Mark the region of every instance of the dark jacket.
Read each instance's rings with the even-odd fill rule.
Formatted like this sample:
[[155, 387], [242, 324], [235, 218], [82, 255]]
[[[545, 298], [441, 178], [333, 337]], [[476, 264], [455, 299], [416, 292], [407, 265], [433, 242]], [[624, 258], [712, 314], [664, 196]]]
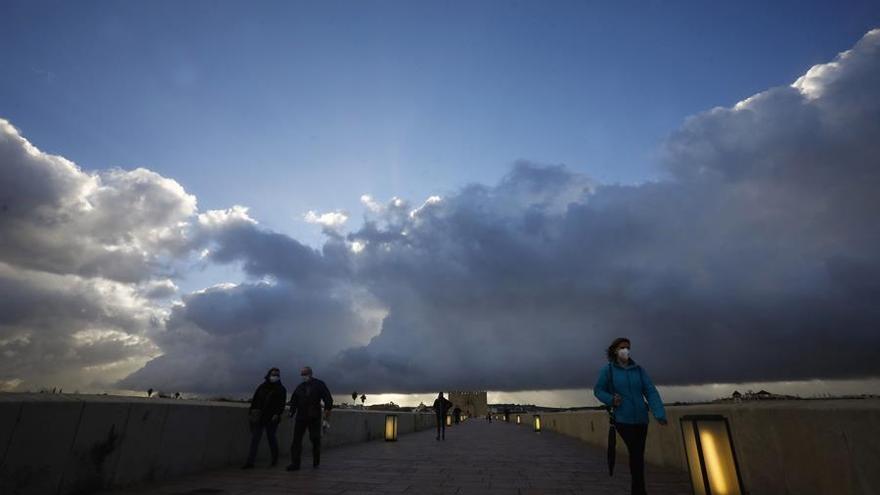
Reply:
[[267, 422], [275, 415], [280, 416], [284, 410], [287, 391], [285, 387], [280, 382], [272, 383], [267, 380], [258, 386], [251, 400], [250, 410], [257, 409], [261, 411], [260, 418], [261, 421]]
[[665, 410], [660, 396], [648, 374], [643, 368], [630, 359], [628, 366], [622, 367], [616, 361], [603, 367], [594, 388], [594, 395], [603, 403], [608, 406], [613, 405], [613, 393], [619, 394], [622, 398], [621, 404], [614, 409], [615, 421], [628, 424], [648, 424], [648, 408], [657, 420], [666, 420]]
[[324, 382], [315, 378], [313, 378], [298, 385], [292, 394], [290, 400], [290, 416], [296, 415], [296, 420], [301, 421], [313, 420], [321, 417], [322, 413], [322, 407], [321, 403], [323, 400], [323, 409], [329, 410], [332, 409], [333, 403], [332, 397], [327, 387]]
[[438, 398], [434, 402], [433, 406], [434, 410], [437, 415], [445, 416], [450, 408], [453, 404], [452, 402], [444, 398]]

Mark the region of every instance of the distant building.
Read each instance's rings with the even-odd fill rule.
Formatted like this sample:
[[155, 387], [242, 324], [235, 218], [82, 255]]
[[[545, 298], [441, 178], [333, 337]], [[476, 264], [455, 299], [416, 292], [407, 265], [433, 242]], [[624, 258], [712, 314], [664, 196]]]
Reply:
[[470, 417], [483, 417], [488, 413], [487, 391], [449, 391], [448, 398], [453, 404], [452, 409], [457, 407], [461, 409], [462, 413]]
[[366, 409], [371, 410], [394, 411], [401, 410], [400, 406], [396, 404], [393, 401], [388, 403], [382, 404], [375, 404], [370, 406], [366, 406]]
[[717, 399], [713, 402], [730, 402], [755, 401], [778, 400], [795, 400], [800, 399], [800, 397], [780, 394], [776, 394], [763, 390], [756, 392], [749, 390], [744, 394], [738, 391], [734, 391], [730, 397], [726, 397], [719, 399]]

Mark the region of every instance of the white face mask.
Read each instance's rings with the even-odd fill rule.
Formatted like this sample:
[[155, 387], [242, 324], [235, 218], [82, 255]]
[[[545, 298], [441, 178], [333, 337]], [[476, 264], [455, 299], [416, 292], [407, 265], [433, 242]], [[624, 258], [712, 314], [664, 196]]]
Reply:
[[309, 381], [310, 377], [309, 375], [302, 375], [301, 377], [303, 382]]
[[280, 376], [276, 375], [270, 375], [269, 377], [269, 381], [273, 383], [277, 382], [280, 380]]
[[622, 349], [618, 349], [617, 354], [620, 359], [625, 360], [629, 359], [630, 353], [630, 349], [628, 348], [620, 348]]

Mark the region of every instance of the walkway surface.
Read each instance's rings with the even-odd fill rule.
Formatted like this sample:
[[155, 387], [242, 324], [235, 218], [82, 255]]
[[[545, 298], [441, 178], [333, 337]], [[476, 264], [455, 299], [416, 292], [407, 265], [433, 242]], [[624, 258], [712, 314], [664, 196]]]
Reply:
[[[114, 493], [178, 495], [213, 494], [221, 495], [268, 494], [335, 494], [346, 495], [388, 493], [451, 494], [629, 494], [629, 473], [625, 462], [618, 466], [614, 477], [608, 477], [603, 451], [575, 439], [551, 432], [536, 433], [525, 427], [499, 422], [487, 423], [481, 420], [472, 420], [448, 429], [445, 442], [436, 442], [433, 431], [424, 431], [400, 436], [397, 442], [371, 442], [338, 447], [323, 451], [321, 469], [311, 469], [311, 459], [304, 455], [302, 471], [288, 472], [281, 466], [275, 468], [259, 467], [252, 470], [228, 469], [192, 475], [135, 490], [129, 489]], [[655, 495], [691, 495], [686, 474], [648, 466], [648, 493]], [[304, 443], [304, 454], [311, 450], [307, 439]]]

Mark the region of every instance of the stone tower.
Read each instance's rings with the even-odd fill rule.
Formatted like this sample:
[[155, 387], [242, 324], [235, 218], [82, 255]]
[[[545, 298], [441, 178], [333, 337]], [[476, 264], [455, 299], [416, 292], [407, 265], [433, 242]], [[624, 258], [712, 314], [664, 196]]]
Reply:
[[448, 398], [453, 404], [452, 408], [459, 407], [463, 413], [473, 417], [484, 417], [488, 412], [487, 391], [449, 391]]

